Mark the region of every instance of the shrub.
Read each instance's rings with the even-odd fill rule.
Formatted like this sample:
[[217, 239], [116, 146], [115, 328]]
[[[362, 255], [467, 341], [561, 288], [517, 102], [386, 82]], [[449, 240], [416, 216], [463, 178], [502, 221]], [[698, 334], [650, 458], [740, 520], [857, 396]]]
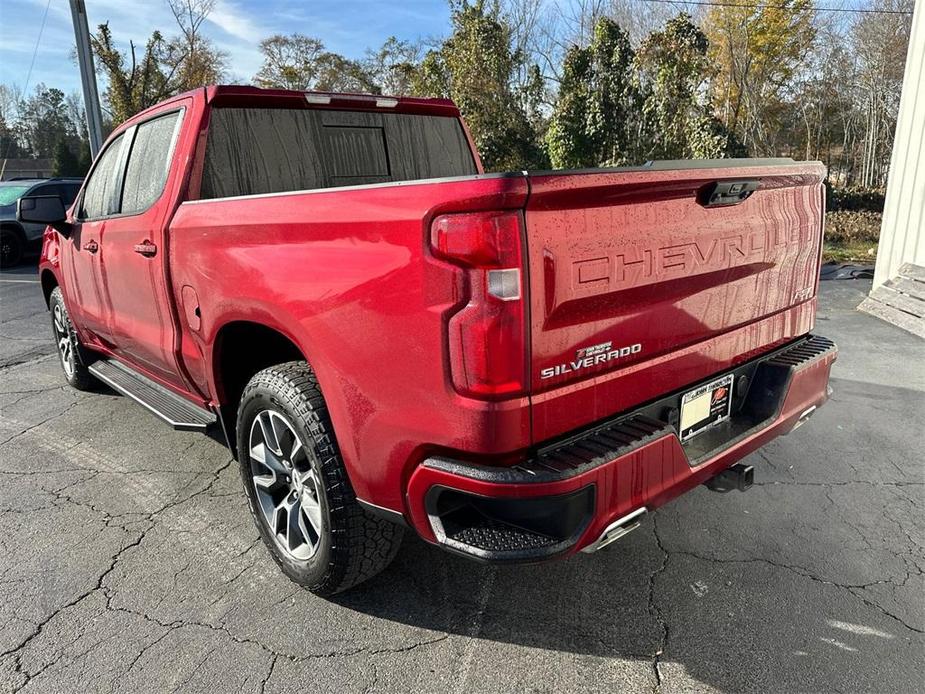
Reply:
[[882, 215], [878, 212], [866, 211], [831, 211], [826, 214], [825, 241], [832, 243], [846, 244], [857, 243], [876, 243], [879, 239]]
[[885, 189], [854, 187], [834, 187], [827, 180], [826, 185], [826, 206], [828, 211], [859, 211], [882, 212], [884, 208], [885, 196]]

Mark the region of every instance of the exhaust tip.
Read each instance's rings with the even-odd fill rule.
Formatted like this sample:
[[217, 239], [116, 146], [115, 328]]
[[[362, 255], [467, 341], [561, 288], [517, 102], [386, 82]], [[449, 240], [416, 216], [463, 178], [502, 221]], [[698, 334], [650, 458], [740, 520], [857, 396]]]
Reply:
[[616, 541], [630, 532], [641, 526], [641, 519], [647, 512], [647, 507], [642, 507], [608, 525], [597, 539], [589, 545], [581, 550], [583, 553], [593, 553]]
[[788, 433], [790, 433], [794, 431], [807, 422], [817, 409], [817, 406], [813, 405], [802, 412], [793, 426]]

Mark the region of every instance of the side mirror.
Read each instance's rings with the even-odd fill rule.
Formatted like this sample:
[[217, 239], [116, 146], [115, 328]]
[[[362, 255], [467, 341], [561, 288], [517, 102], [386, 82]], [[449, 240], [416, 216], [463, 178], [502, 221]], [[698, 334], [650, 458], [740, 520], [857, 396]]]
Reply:
[[71, 226], [66, 220], [66, 211], [60, 197], [53, 195], [51, 196], [32, 196], [20, 198], [17, 203], [17, 220], [21, 222], [43, 224], [51, 226], [67, 238], [71, 233]]

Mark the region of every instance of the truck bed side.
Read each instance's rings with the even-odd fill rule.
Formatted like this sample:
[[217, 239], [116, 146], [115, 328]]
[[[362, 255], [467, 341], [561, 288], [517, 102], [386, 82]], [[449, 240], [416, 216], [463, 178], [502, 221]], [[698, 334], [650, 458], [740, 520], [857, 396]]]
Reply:
[[248, 321], [272, 327], [296, 343], [317, 373], [357, 495], [395, 509], [403, 507], [396, 470], [409, 468], [426, 453], [420, 444], [486, 453], [522, 449], [530, 444], [528, 400], [524, 397], [501, 403], [480, 402], [457, 395], [446, 373], [445, 314], [458, 304], [465, 291], [452, 268], [432, 258], [425, 242], [431, 218], [440, 213], [524, 207], [527, 187], [523, 176], [484, 175], [433, 182], [379, 185], [182, 203], [170, 226], [170, 259], [175, 296], [198, 295], [201, 319], [198, 330], [183, 322], [181, 345], [184, 360], [203, 392], [223, 394], [212, 368], [222, 344], [222, 329], [235, 322]]

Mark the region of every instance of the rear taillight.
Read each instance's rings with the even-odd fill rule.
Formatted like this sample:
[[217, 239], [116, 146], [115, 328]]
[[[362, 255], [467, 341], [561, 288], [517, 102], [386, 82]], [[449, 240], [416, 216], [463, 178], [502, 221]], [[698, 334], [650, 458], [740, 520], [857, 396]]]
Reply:
[[458, 392], [479, 397], [508, 397], [525, 392], [527, 380], [526, 318], [523, 297], [522, 218], [520, 212], [505, 211], [442, 215], [434, 220], [431, 230], [431, 243], [433, 255], [463, 268], [468, 278], [468, 302], [448, 320], [449, 356], [453, 382]]

